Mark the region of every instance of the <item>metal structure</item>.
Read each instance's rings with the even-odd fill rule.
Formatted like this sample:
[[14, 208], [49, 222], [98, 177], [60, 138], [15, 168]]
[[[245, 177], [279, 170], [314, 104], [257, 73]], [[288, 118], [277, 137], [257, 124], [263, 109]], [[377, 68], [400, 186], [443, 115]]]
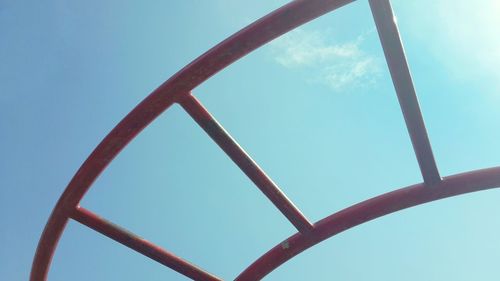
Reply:
[[315, 223], [310, 222], [279, 188], [223, 128], [190, 92], [213, 75], [245, 55], [283, 34], [309, 21], [352, 2], [354, 0], [296, 0], [278, 9], [236, 33], [202, 55], [182, 69], [148, 96], [135, 108], [105, 137], [79, 169], [58, 201], [42, 234], [33, 263], [30, 281], [46, 280], [49, 267], [59, 239], [69, 219], [73, 219], [162, 264], [194, 280], [217, 280], [221, 279], [159, 247], [111, 223], [80, 206], [79, 203], [94, 181], [120, 151], [151, 122], [174, 103], [178, 103], [239, 167], [299, 231], [268, 251], [242, 272], [235, 280], [259, 280], [278, 267], [301, 252], [343, 231], [376, 218], [410, 207], [436, 200], [471, 192], [500, 187], [500, 166], [441, 178], [434, 159], [401, 41], [389, 0], [369, 0], [371, 9], [410, 137], [424, 182], [387, 193], [359, 203], [333, 214]]

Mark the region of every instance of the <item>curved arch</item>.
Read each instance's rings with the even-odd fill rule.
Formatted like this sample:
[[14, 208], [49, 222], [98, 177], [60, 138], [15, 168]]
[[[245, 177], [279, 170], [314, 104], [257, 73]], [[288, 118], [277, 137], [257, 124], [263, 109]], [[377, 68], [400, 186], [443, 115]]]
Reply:
[[258, 259], [240, 274], [235, 280], [242, 281], [259, 280], [284, 263], [305, 250], [344, 231], [369, 221], [394, 212], [433, 201], [477, 191], [500, 187], [500, 167], [494, 167], [445, 177], [437, 186], [429, 187], [422, 183], [403, 188], [377, 196], [344, 209], [321, 220], [314, 224], [314, 230], [309, 234], [296, 233], [274, 247]]
[[[197, 105], [190, 94], [192, 90], [216, 73], [257, 48], [300, 25], [355, 0], [296, 0], [278, 9], [241, 30], [208, 51], [183, 68], [150, 94], [125, 117], [100, 143], [82, 165], [72, 179], [59, 199], [49, 219], [40, 239], [33, 263], [30, 280], [37, 281], [46, 279], [51, 260], [59, 239], [70, 217], [74, 218], [90, 227], [95, 226], [117, 240], [136, 238], [98, 218], [87, 210], [80, 208], [78, 204], [95, 180], [120, 151], [151, 122], [174, 103], [179, 103], [187, 110], [192, 106], [204, 114], [198, 121], [217, 126], [216, 121], [212, 120], [210, 115]], [[238, 276], [236, 280], [258, 280], [288, 260], [310, 247], [343, 231], [368, 221], [393, 212], [428, 202], [462, 194], [500, 186], [500, 166], [447, 177], [432, 186], [421, 183], [384, 194], [354, 205], [321, 220], [305, 232], [298, 232], [273, 248], [257, 260]], [[187, 262], [149, 243], [146, 255], [196, 280], [220, 280], [215, 277], [194, 266], [182, 267]], [[148, 241], [140, 239], [132, 241], [134, 247], [139, 248]]]
[[31, 271], [30, 280], [35, 281], [46, 280], [53, 254], [71, 213], [77, 208], [80, 201], [96, 179], [120, 151], [151, 122], [174, 103], [180, 96], [187, 95], [192, 90], [210, 77], [242, 57], [268, 42], [293, 29], [328, 12], [354, 1], [355, 0], [297, 0], [283, 6], [244, 28], [220, 43], [196, 59], [178, 72], [156, 89], [131, 111], [101, 142], [84, 162], [72, 179], [59, 199], [50, 216], [38, 244]]

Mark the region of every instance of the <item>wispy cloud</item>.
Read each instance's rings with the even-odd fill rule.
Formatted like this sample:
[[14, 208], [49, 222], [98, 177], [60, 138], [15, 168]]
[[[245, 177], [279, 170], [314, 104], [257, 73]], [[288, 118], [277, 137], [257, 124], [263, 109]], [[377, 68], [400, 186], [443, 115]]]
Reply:
[[312, 82], [325, 84], [335, 90], [342, 90], [349, 87], [357, 87], [368, 84], [373, 84], [377, 79], [380, 69], [378, 60], [361, 49], [361, 45], [364, 39], [364, 35], [361, 35], [353, 41], [336, 44], [332, 44], [327, 40], [328, 36], [327, 32], [313, 31], [305, 31], [300, 28], [281, 37], [272, 43], [272, 47], [275, 55], [275, 61], [286, 68], [298, 71], [302, 71], [307, 75], [306, 79]]

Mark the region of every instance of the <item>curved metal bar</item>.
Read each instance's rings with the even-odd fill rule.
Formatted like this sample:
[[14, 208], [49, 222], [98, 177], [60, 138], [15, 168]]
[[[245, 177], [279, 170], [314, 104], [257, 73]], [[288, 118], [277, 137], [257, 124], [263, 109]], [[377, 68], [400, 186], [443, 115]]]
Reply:
[[423, 183], [396, 190], [367, 200], [342, 210], [321, 220], [316, 223], [313, 231], [307, 235], [297, 233], [277, 245], [258, 259], [238, 276], [235, 280], [242, 281], [259, 280], [284, 263], [303, 251], [339, 233], [361, 224], [388, 214], [421, 204], [466, 193], [500, 187], [500, 167], [495, 167], [455, 175], [446, 177], [436, 186], [429, 188]]
[[53, 254], [71, 213], [75, 210], [79, 202], [95, 180], [120, 151], [151, 122], [176, 101], [178, 96], [187, 94], [197, 86], [216, 73], [250, 52], [296, 27], [335, 9], [354, 1], [355, 0], [296, 0], [278, 9], [248, 26], [225, 40], [205, 53], [174, 75], [149, 95], [122, 120], [102, 141], [82, 165], [68, 185], [56, 205], [41, 236], [33, 262], [30, 280], [35, 281], [46, 280], [49, 267]]

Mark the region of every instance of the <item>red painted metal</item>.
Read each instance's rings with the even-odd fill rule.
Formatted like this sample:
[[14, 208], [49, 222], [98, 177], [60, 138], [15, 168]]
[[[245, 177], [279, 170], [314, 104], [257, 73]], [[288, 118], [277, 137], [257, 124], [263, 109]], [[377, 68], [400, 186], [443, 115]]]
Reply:
[[81, 207], [77, 207], [71, 216], [71, 218], [104, 235], [162, 264], [182, 274], [195, 280], [220, 281], [220, 279], [182, 259], [154, 244], [138, 236], [133, 234], [85, 209]]
[[[55, 248], [69, 217], [165, 265], [194, 280], [221, 280], [186, 261], [116, 226], [79, 206], [80, 201], [98, 176], [124, 147], [151, 122], [174, 103], [179, 103], [249, 177], [299, 231], [269, 251], [241, 273], [237, 280], [258, 280], [291, 258], [308, 248], [338, 233], [365, 222], [396, 211], [431, 201], [461, 194], [500, 186], [500, 167], [493, 168], [447, 177], [441, 180], [434, 160], [397, 28], [392, 18], [389, 0], [369, 0], [372, 9], [392, 77], [423, 177], [424, 183], [397, 190], [365, 201], [338, 212], [312, 225], [270, 179], [191, 94], [192, 90], [217, 72], [264, 44], [302, 24], [353, 1], [349, 0], [297, 0], [286, 5], [255, 22], [222, 42], [182, 69], [148, 96], [121, 121], [102, 141], [83, 164], [68, 185], [55, 207], [44, 230], [36, 252], [30, 277], [31, 281], [45, 281]], [[427, 188], [430, 184], [435, 188]]]
[[370, 0], [369, 2], [385, 55], [393, 82], [406, 124], [423, 178], [426, 184], [431, 185], [438, 183], [441, 179], [434, 158], [415, 90], [405, 55], [403, 45], [400, 38], [397, 25], [389, 0]]
[[300, 232], [305, 233], [312, 230], [313, 226], [278, 187], [243, 149], [239, 145], [211, 115], [195, 97], [191, 95], [187, 95], [178, 101], [189, 114], [222, 149], [271, 201], [290, 221]]
[[500, 166], [446, 177], [432, 189], [423, 183], [396, 190], [370, 199], [354, 205], [327, 217], [314, 224], [314, 230], [309, 234], [305, 235], [297, 233], [277, 245], [261, 257], [238, 276], [236, 280], [240, 281], [259, 280], [282, 264], [303, 251], [339, 233], [366, 222], [391, 213], [404, 209], [429, 202], [466, 193], [494, 188], [498, 188], [500, 184]]
[[302, 24], [353, 1], [353, 0], [300, 0], [289, 3], [255, 22], [233, 35], [202, 55], [177, 73], [149, 95], [120, 122], [102, 141], [82, 165], [68, 185], [56, 205], [41, 236], [36, 252], [30, 277], [30, 281], [37, 281], [46, 280], [49, 267], [57, 244], [71, 214], [97, 177], [126, 145], [150, 123], [164, 111], [173, 104], [177, 97], [187, 94], [207, 79], [240, 58], [268, 42]]

